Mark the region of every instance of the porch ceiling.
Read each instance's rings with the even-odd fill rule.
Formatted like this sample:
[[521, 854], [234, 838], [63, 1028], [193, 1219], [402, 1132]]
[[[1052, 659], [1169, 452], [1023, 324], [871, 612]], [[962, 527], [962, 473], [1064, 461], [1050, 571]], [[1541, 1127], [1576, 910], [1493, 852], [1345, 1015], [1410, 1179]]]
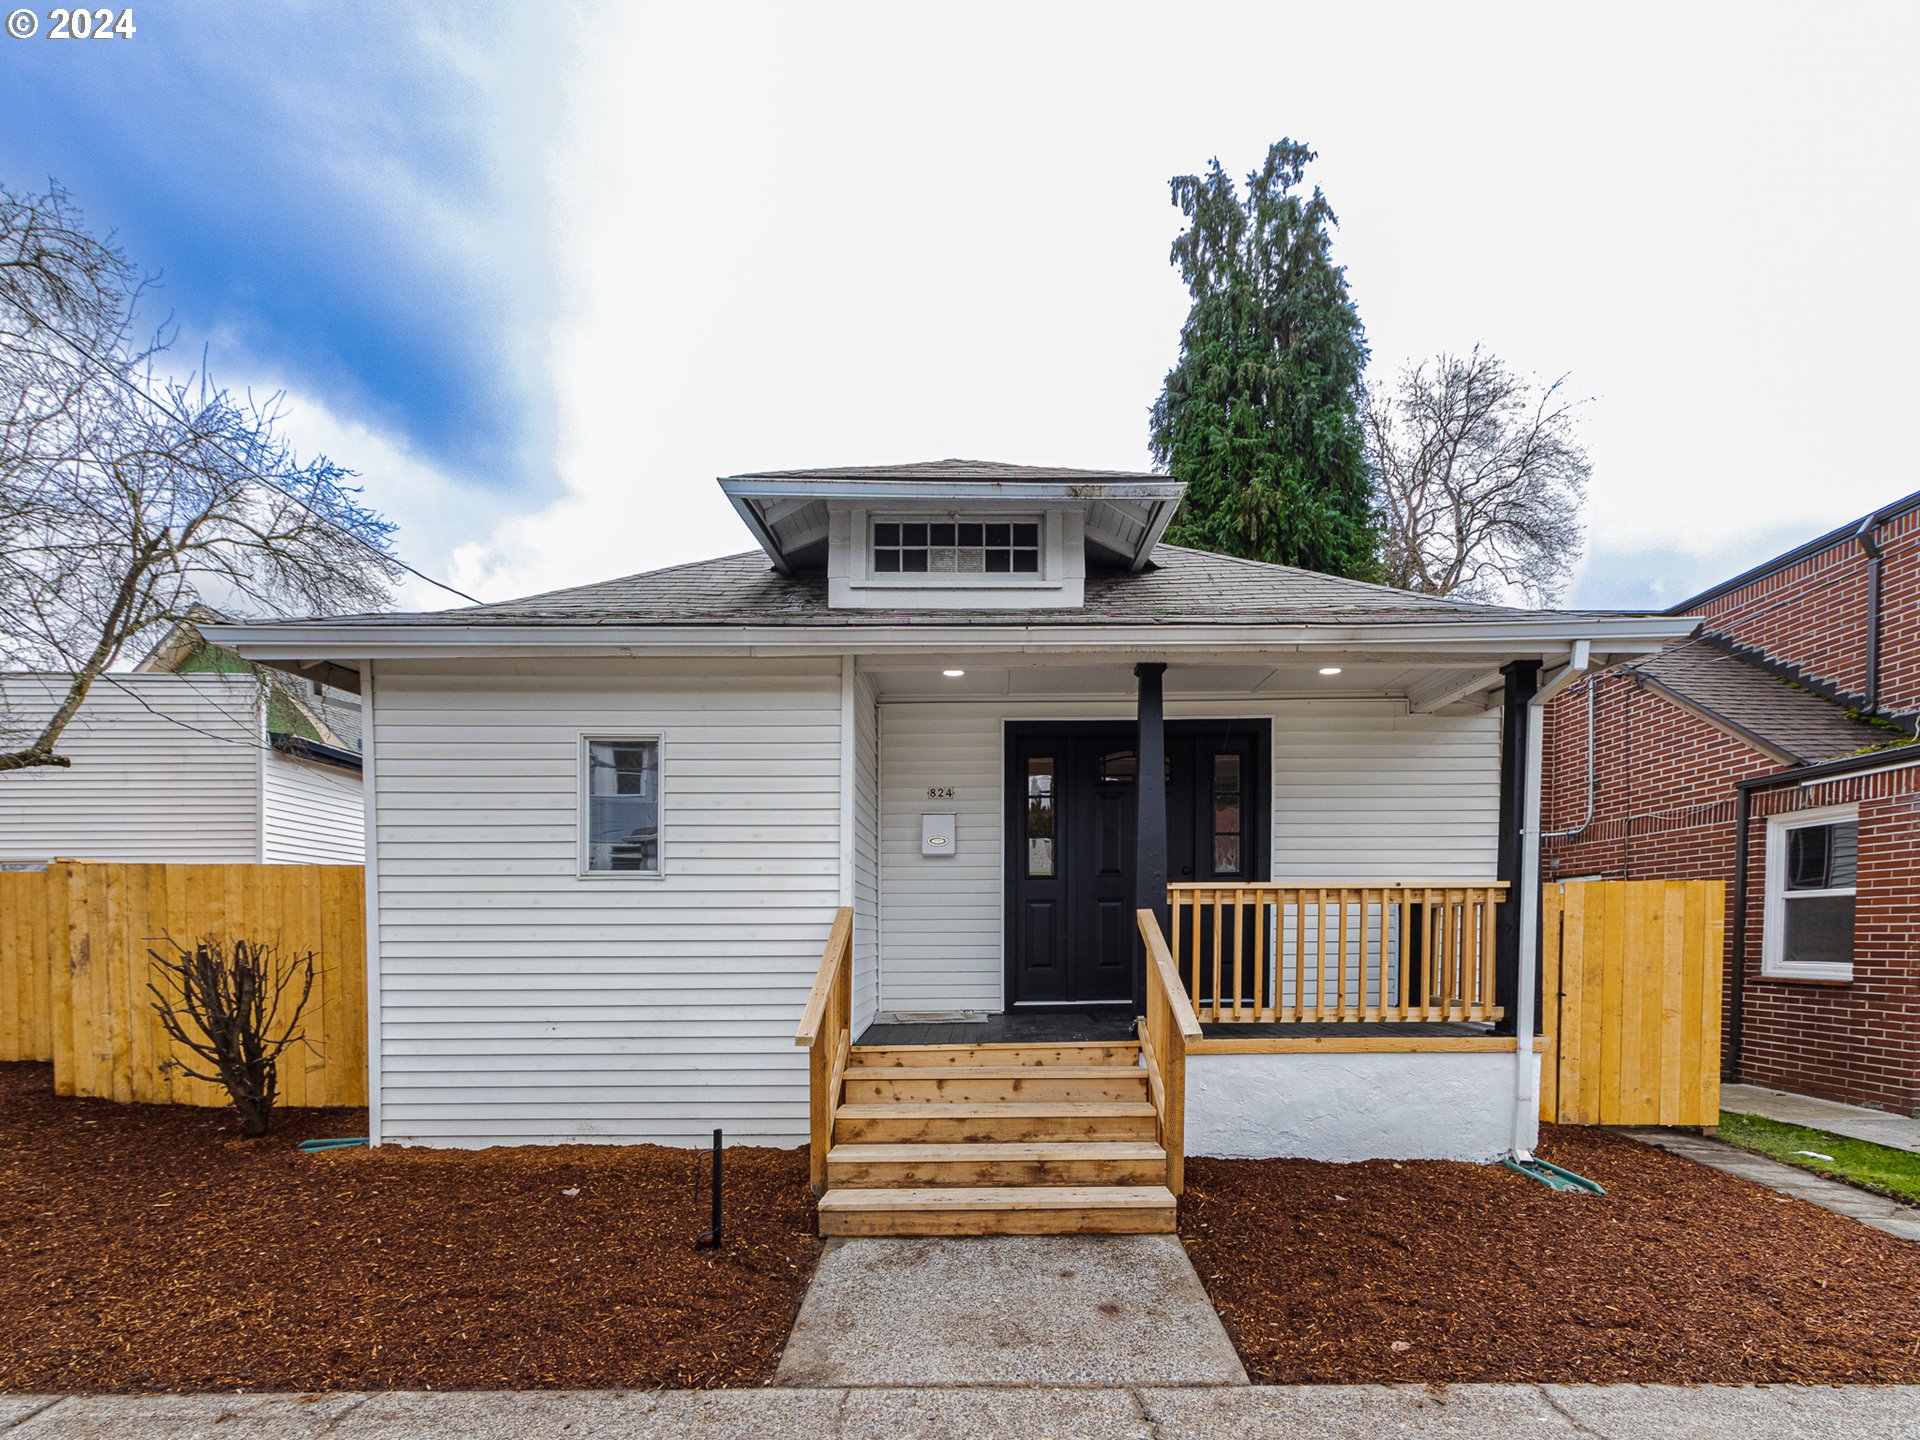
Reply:
[[[1512, 656], [1460, 657], [1355, 656], [1322, 652], [1301, 659], [1209, 662], [1170, 657], [1163, 684], [1168, 698], [1247, 696], [1332, 699], [1389, 696], [1406, 699], [1417, 710], [1459, 703], [1485, 705], [1497, 691], [1500, 665]], [[860, 664], [860, 672], [871, 677], [881, 700], [919, 700], [1058, 697], [1132, 699], [1137, 687], [1131, 666], [1145, 655], [1077, 663], [1068, 657], [1037, 655], [1010, 661], [1003, 655], [976, 657], [933, 654], [915, 664]], [[942, 674], [948, 668], [965, 670], [959, 677]], [[1337, 675], [1322, 674], [1322, 668], [1337, 668]]]

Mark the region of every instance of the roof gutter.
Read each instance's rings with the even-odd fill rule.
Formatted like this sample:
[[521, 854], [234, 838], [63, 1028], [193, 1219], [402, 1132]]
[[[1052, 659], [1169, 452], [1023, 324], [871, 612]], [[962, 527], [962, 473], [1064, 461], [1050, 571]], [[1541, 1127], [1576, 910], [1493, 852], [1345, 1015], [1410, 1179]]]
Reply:
[[1687, 613], [1724, 595], [1743, 588], [1793, 565], [1833, 548], [1856, 536], [1861, 526], [1869, 522], [1879, 526], [1920, 508], [1920, 492], [1916, 492], [1880, 508], [1859, 522], [1853, 522], [1819, 536], [1672, 606], [1667, 614]]
[[277, 731], [269, 733], [269, 741], [273, 749], [297, 758], [305, 759], [358, 773], [362, 771], [364, 762], [360, 754], [287, 732]]
[[1877, 513], [1863, 520], [1854, 537], [1868, 557], [1868, 604], [1863, 665], [1866, 691], [1863, 709], [1870, 716], [1879, 715], [1881, 618], [1882, 606], [1884, 555], [1875, 535], [1882, 521]]
[[1837, 778], [1843, 778], [1883, 770], [1906, 768], [1920, 763], [1920, 741], [1862, 752], [1828, 762], [1798, 766], [1736, 781], [1736, 790], [1746, 792], [1778, 788], [1790, 784], [1812, 783]]

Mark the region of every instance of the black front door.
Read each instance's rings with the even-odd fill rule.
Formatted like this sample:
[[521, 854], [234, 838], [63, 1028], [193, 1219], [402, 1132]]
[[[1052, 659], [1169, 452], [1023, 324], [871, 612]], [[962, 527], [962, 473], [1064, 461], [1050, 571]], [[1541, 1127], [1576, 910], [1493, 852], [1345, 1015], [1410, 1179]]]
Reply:
[[[1009, 727], [1007, 749], [1007, 939], [1009, 1003], [1026, 1005], [1132, 1003], [1138, 938], [1134, 923], [1137, 757], [1132, 723], [1037, 722]], [[1266, 775], [1269, 730], [1265, 722], [1182, 721], [1167, 724], [1169, 858], [1173, 882], [1265, 878], [1268, 841]]]

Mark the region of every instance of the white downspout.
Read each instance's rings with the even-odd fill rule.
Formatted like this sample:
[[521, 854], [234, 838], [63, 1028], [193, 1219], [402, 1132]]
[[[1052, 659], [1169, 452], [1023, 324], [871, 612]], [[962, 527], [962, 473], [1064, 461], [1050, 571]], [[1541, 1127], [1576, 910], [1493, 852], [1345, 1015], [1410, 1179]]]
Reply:
[[1542, 804], [1542, 759], [1545, 705], [1570, 682], [1588, 671], [1591, 660], [1589, 641], [1574, 641], [1568, 663], [1540, 688], [1529, 703], [1527, 719], [1518, 935], [1519, 962], [1515, 999], [1515, 1104], [1512, 1128], [1512, 1148], [1517, 1158], [1531, 1158], [1531, 1146], [1526, 1142], [1537, 1126], [1539, 1073], [1534, 1051], [1534, 1016], [1540, 924], [1540, 835]]

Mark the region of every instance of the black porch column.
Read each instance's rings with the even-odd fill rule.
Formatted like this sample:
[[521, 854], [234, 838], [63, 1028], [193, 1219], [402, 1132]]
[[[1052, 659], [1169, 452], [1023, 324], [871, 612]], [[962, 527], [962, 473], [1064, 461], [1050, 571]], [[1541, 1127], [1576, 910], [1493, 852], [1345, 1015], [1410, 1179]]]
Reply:
[[[1135, 909], [1151, 909], [1157, 916], [1164, 932], [1169, 920], [1168, 893], [1169, 867], [1164, 716], [1162, 676], [1168, 666], [1158, 663], [1139, 663], [1133, 668], [1138, 681], [1136, 754], [1137, 758], [1136, 804]], [[1144, 945], [1136, 948], [1134, 995], [1136, 1010], [1144, 1008], [1146, 993]]]
[[1502, 667], [1505, 683], [1500, 778], [1497, 878], [1508, 885], [1507, 899], [1497, 910], [1495, 969], [1495, 1000], [1506, 1012], [1495, 1028], [1495, 1034], [1514, 1035], [1519, 1018], [1515, 1012], [1520, 960], [1519, 949], [1520, 898], [1524, 836], [1529, 704], [1538, 689], [1539, 660], [1519, 660]]

